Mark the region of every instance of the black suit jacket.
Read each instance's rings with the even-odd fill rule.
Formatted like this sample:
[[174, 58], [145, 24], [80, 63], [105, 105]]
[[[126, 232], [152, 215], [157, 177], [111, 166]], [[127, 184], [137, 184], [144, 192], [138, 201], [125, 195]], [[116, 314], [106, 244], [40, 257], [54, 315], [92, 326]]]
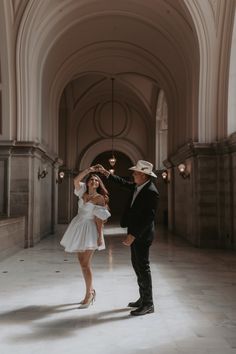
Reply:
[[128, 181], [118, 176], [110, 174], [109, 179], [116, 183], [117, 183], [130, 191], [130, 198], [129, 198], [123, 214], [120, 223], [122, 227], [127, 227], [128, 234], [133, 235], [137, 240], [150, 242], [153, 240], [155, 228], [154, 225], [155, 216], [158, 204], [159, 194], [154, 184], [151, 180], [143, 187], [136, 197], [131, 207], [131, 203], [136, 184]]

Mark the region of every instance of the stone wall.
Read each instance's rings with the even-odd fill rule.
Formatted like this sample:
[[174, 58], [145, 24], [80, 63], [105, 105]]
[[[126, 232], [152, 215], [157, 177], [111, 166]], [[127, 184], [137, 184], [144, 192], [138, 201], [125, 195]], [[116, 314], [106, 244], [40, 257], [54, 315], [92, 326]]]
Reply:
[[25, 233], [25, 218], [23, 217], [13, 217], [11, 218], [1, 218], [0, 221], [0, 261], [9, 256], [15, 253], [20, 250], [24, 247]]
[[[198, 247], [206, 247], [236, 249], [236, 134], [232, 134], [229, 138], [219, 142], [210, 144], [190, 143], [182, 147], [176, 154], [172, 156], [164, 163], [169, 170], [171, 188], [170, 189], [173, 194], [168, 198], [169, 202], [168, 208], [169, 212], [169, 229], [182, 236], [194, 245]], [[178, 165], [183, 162], [187, 168], [188, 174], [187, 178], [183, 178], [178, 171]]]
[[41, 239], [49, 234], [53, 233], [55, 223], [57, 222], [57, 209], [55, 203], [57, 199], [57, 185], [56, 181], [58, 166], [58, 160], [44, 151], [38, 144], [10, 141], [8, 142], [2, 142], [0, 146], [0, 161], [3, 161], [0, 166], [3, 173], [6, 177], [4, 182], [0, 183], [0, 194], [4, 197], [0, 205], [6, 205], [4, 212], [0, 213], [0, 216], [6, 217], [25, 216], [25, 230], [24, 247], [31, 247]]

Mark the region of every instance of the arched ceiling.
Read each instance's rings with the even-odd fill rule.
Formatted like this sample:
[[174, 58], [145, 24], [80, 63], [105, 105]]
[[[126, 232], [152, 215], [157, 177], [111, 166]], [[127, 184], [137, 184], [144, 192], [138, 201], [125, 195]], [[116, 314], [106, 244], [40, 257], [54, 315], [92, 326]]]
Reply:
[[[35, 115], [35, 106], [39, 99], [41, 103], [38, 113], [38, 121], [43, 117], [43, 131], [35, 125], [35, 131], [40, 141], [42, 132], [47, 132], [46, 140], [53, 141], [50, 131], [54, 134], [57, 126], [58, 108], [63, 91], [69, 84], [78, 88], [74, 98], [75, 110], [79, 103], [87, 109], [102, 100], [110, 99], [110, 92], [108, 88], [110, 76], [115, 76], [118, 83], [119, 99], [133, 105], [138, 110], [146, 114], [147, 119], [154, 120], [159, 89], [164, 89], [169, 106], [170, 129], [174, 132], [180, 125], [178, 121], [180, 116], [184, 127], [189, 127], [189, 132], [184, 128], [170, 140], [173, 145], [181, 144], [188, 134], [192, 133], [192, 127], [186, 124], [190, 111], [191, 101], [197, 100], [196, 93], [191, 91], [197, 78], [199, 58], [197, 40], [192, 20], [183, 0], [78, 0], [69, 0], [65, 1], [51, 0], [40, 1], [36, 0], [30, 0], [22, 3], [24, 9], [20, 23], [17, 43], [19, 78], [20, 84], [19, 93], [27, 92], [27, 101], [21, 100], [20, 115], [23, 117]], [[15, 1], [15, 7], [20, 14], [20, 2]], [[49, 116], [53, 121], [48, 128]], [[56, 141], [53, 149], [58, 150]], [[195, 113], [191, 106], [191, 114]]]

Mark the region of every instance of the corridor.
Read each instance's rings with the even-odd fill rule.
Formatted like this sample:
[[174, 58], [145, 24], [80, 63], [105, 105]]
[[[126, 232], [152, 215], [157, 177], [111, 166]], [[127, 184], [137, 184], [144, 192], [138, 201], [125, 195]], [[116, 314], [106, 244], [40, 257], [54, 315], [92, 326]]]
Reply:
[[106, 251], [96, 252], [93, 259], [94, 283], [97, 295], [95, 303], [88, 309], [78, 309], [78, 303], [83, 295], [84, 286], [75, 256], [69, 254], [65, 254], [59, 243], [63, 230], [52, 236], [45, 239], [33, 248], [23, 250], [0, 263], [1, 293], [0, 330], [0, 354], [35, 354], [39, 353], [62, 354], [93, 354], [140, 354], [236, 354], [236, 257], [232, 251], [198, 249], [164, 231], [158, 230], [156, 239], [151, 249], [151, 263], [156, 313], [138, 317], [129, 316], [130, 309], [126, 307], [127, 303], [138, 298], [136, 282], [130, 263], [129, 249], [121, 245], [122, 234], [119, 234], [120, 229], [106, 225]]

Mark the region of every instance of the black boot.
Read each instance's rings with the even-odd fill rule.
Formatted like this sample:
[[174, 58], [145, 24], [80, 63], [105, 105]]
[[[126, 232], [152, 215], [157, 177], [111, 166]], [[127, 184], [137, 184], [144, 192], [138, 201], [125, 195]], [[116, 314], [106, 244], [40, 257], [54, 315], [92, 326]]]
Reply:
[[140, 307], [142, 304], [142, 299], [140, 298], [135, 302], [130, 302], [128, 305], [128, 307]]
[[149, 314], [154, 312], [154, 306], [152, 305], [141, 305], [141, 306], [137, 308], [137, 309], [130, 312], [130, 315], [135, 316], [137, 316]]

